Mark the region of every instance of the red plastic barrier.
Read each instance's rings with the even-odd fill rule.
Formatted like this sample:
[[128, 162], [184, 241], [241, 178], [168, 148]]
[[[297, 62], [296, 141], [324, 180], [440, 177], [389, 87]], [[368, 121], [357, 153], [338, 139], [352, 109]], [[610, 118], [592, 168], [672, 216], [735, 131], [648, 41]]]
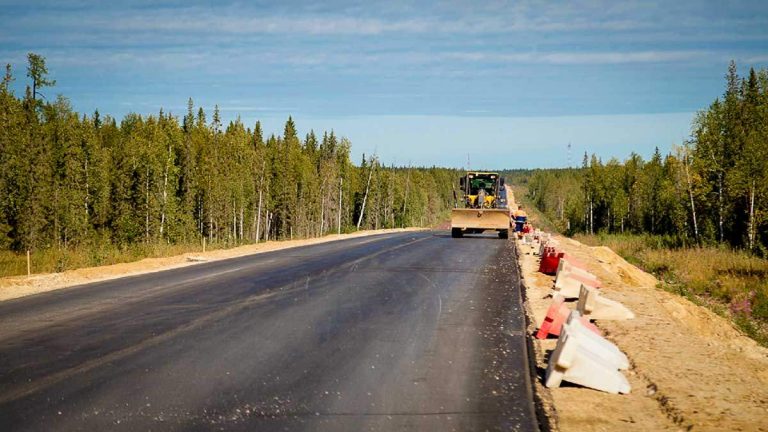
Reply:
[[563, 253], [559, 253], [553, 248], [545, 248], [545, 253], [542, 255], [540, 263], [539, 272], [550, 275], [556, 274], [559, 263], [560, 258]]
[[541, 339], [546, 339], [550, 334], [559, 336], [563, 324], [570, 314], [570, 310], [564, 303], [564, 299], [560, 296], [555, 296], [547, 312], [546, 316], [539, 329], [536, 335], [536, 338]]
[[[564, 298], [556, 294], [545, 316], [545, 318], [536, 334], [536, 338], [541, 339], [545, 339], [550, 335], [559, 336], [561, 332], [563, 324], [567, 322], [572, 310], [567, 307], [564, 302]], [[602, 335], [602, 332], [587, 318], [582, 316], [578, 316], [579, 322], [587, 329], [598, 335]]]

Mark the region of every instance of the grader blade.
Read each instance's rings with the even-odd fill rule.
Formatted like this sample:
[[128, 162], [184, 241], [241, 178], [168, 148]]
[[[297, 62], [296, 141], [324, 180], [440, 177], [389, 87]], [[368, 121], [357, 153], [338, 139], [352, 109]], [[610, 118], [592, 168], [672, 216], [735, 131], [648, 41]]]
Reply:
[[510, 227], [510, 217], [507, 209], [466, 209], [454, 208], [451, 214], [451, 225], [452, 229], [491, 230], [508, 230]]

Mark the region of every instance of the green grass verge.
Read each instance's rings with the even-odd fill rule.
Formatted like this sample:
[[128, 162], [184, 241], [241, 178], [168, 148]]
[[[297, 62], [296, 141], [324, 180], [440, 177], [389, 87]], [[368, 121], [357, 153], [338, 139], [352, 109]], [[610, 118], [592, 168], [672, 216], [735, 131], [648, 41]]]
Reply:
[[716, 313], [731, 320], [746, 334], [764, 346], [768, 346], [768, 261], [743, 252], [723, 247], [679, 247], [675, 239], [667, 236], [604, 234], [592, 235], [575, 235], [575, 239], [585, 244], [607, 246], [631, 263], [656, 276], [660, 281], [660, 288], [685, 297], [697, 304], [708, 307]]

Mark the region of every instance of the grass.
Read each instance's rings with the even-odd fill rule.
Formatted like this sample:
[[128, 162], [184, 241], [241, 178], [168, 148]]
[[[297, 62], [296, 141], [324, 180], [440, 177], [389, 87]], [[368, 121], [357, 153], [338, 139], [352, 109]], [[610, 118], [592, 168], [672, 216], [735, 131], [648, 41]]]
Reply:
[[[138, 244], [122, 247], [108, 243], [90, 246], [86, 245], [70, 248], [50, 248], [32, 251], [31, 256], [31, 270], [33, 274], [40, 273], [53, 273], [80, 268], [115, 264], [135, 261], [147, 258], [153, 258], [173, 256], [191, 252], [202, 252], [202, 244], [197, 242], [185, 244], [170, 244], [162, 243]], [[27, 275], [26, 253], [17, 253], [9, 251], [0, 251], [0, 277]], [[206, 245], [206, 251], [236, 246], [237, 245], [222, 242]]]
[[559, 232], [560, 230], [556, 227], [556, 223], [551, 220], [542, 212], [535, 207], [530, 201], [527, 196], [527, 187], [515, 185], [511, 185], [511, 187], [518, 205], [523, 205], [529, 219], [533, 226], [547, 232]]
[[768, 261], [751, 255], [745, 252], [722, 247], [709, 246], [703, 247], [680, 247], [674, 237], [643, 235], [615, 235], [599, 234], [594, 236], [576, 235], [575, 239], [585, 244], [607, 246], [633, 264], [654, 275], [659, 279], [661, 288], [681, 295], [700, 305], [708, 307], [715, 312], [732, 320], [741, 330], [764, 346], [768, 346]]

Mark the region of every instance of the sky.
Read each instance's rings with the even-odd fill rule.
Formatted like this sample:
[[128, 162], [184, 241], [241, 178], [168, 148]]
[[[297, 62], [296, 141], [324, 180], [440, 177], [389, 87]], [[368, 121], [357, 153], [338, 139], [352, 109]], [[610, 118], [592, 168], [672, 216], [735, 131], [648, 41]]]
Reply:
[[77, 112], [108, 114], [120, 120], [126, 113], [155, 114], [161, 109], [182, 117], [189, 97], [210, 114], [217, 104], [225, 122], [239, 117], [248, 127], [261, 120], [266, 132], [280, 134], [289, 114], [301, 132], [332, 130], [352, 141], [353, 160], [375, 153], [384, 164], [490, 168], [562, 167], [580, 164], [584, 153], [623, 160], [633, 151], [648, 158], [657, 146], [664, 153], [690, 136], [691, 119], [722, 93], [728, 62], [734, 59], [743, 75], [751, 68], [768, 67], [768, 4], [763, 1], [507, 1], [459, 0], [442, 2], [364, 1], [139, 1], [101, 2], [79, 0], [17, 1], [0, 0], [0, 62], [12, 64], [18, 96], [26, 85], [26, 54], [31, 51], [44, 56], [56, 87], [43, 91], [49, 99], [63, 93]]

